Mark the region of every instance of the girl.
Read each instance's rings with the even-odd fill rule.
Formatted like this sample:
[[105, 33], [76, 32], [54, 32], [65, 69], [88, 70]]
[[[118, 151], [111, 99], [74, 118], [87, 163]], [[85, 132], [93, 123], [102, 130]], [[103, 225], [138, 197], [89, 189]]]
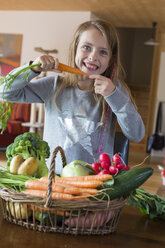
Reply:
[[[39, 57], [32, 63], [36, 65], [39, 61], [42, 65], [33, 69], [21, 74], [11, 86], [10, 90], [6, 91], [4, 96], [7, 100], [15, 102], [45, 103], [45, 118], [43, 139], [47, 141], [50, 147], [51, 154], [56, 146], [60, 145], [64, 150], [66, 156], [67, 164], [74, 160], [82, 160], [86, 162], [91, 163], [98, 158], [100, 152], [106, 152], [113, 155], [113, 147], [116, 123], [117, 120], [124, 134], [124, 135], [135, 142], [139, 142], [144, 137], [145, 129], [141, 118], [137, 111], [123, 82], [123, 75], [119, 55], [119, 43], [117, 34], [114, 28], [110, 25], [100, 20], [95, 21], [89, 21], [80, 25], [74, 35], [69, 52], [69, 65], [80, 69], [90, 76], [79, 76], [69, 73], [63, 76], [49, 76], [36, 80], [30, 81], [42, 71], [51, 71], [60, 72], [58, 69], [59, 60], [49, 55], [43, 55]], [[61, 173], [62, 167], [61, 162], [57, 155], [56, 166], [56, 173]], [[29, 73], [28, 81], [24, 81], [24, 77], [27, 72]], [[50, 165], [50, 158], [47, 162], [48, 168]]]

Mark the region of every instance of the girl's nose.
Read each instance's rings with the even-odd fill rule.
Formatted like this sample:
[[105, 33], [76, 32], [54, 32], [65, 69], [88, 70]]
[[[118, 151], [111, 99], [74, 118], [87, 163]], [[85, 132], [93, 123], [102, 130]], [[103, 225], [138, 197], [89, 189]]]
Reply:
[[92, 51], [89, 55], [89, 59], [90, 61], [94, 61], [97, 60], [97, 55], [96, 51]]

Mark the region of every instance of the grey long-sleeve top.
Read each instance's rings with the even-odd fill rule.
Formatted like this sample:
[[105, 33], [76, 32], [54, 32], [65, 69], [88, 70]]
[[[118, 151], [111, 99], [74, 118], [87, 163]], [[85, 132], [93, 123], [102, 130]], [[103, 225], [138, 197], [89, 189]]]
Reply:
[[[37, 74], [31, 70], [30, 70], [23, 73], [17, 77], [9, 90], [4, 95], [5, 99], [12, 102], [29, 103], [44, 103], [45, 107], [44, 132], [43, 139], [49, 143], [51, 155], [55, 147], [60, 146], [63, 148], [66, 156], [67, 164], [74, 160], [82, 160], [91, 163], [98, 159], [99, 154], [98, 151], [103, 139], [103, 132], [105, 123], [100, 123], [102, 107], [95, 99], [91, 91], [82, 91], [77, 86], [65, 88], [65, 89], [61, 91], [56, 100], [57, 105], [60, 109], [57, 109], [54, 103], [54, 97], [59, 81], [57, 76], [50, 76], [35, 80], [31, 80], [39, 74]], [[113, 155], [113, 147], [116, 122], [117, 120], [125, 136], [129, 139], [135, 142], [139, 142], [144, 136], [145, 130], [143, 122], [139, 114], [132, 103], [124, 86], [118, 80], [117, 83], [116, 88], [113, 93], [104, 98], [110, 107], [105, 133], [102, 151]], [[58, 154], [56, 158], [56, 172], [61, 174], [62, 164], [60, 154]], [[27, 81], [23, 80], [26, 73], [30, 73]], [[51, 156], [47, 161], [47, 165], [49, 168]], [[0, 91], [2, 96], [3, 88], [1, 85]], [[19, 69], [18, 67], [14, 72]]]

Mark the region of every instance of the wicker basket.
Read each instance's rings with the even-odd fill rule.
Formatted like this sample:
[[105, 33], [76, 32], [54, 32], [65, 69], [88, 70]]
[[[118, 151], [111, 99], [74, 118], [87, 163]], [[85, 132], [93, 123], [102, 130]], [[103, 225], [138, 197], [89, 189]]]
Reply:
[[[123, 207], [127, 199], [120, 201], [115, 200], [113, 201], [79, 201], [53, 200], [51, 198], [51, 190], [52, 178], [54, 177], [55, 165], [55, 159], [58, 152], [60, 152], [62, 161], [64, 167], [66, 163], [65, 155], [62, 148], [58, 146], [55, 149], [52, 156], [50, 169], [48, 186], [47, 195], [46, 199], [35, 197], [4, 188], [0, 188], [0, 195], [2, 203], [3, 209], [4, 218], [10, 222], [31, 229], [38, 231], [45, 232], [65, 233], [68, 234], [92, 235], [92, 234], [96, 235], [112, 233], [116, 230], [120, 215]], [[32, 208], [29, 212], [29, 205]], [[59, 215], [62, 211], [63, 215]], [[22, 205], [24, 210], [22, 212]]]

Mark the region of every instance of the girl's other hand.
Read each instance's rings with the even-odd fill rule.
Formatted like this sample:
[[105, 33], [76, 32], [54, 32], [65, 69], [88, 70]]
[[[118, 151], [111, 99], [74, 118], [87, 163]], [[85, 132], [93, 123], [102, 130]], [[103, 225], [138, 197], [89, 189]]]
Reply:
[[105, 97], [106, 96], [110, 95], [115, 89], [116, 88], [113, 82], [108, 78], [101, 75], [90, 75], [89, 77], [90, 79], [94, 79], [94, 90], [96, 94], [99, 94]]
[[58, 58], [54, 58], [53, 56], [49, 55], [43, 55], [39, 56], [35, 61], [34, 60], [32, 64], [39, 64], [40, 62], [41, 66], [37, 66], [33, 68], [33, 71], [37, 72], [48, 71], [54, 71], [60, 73], [62, 72], [59, 69], [58, 71], [59, 62]]

